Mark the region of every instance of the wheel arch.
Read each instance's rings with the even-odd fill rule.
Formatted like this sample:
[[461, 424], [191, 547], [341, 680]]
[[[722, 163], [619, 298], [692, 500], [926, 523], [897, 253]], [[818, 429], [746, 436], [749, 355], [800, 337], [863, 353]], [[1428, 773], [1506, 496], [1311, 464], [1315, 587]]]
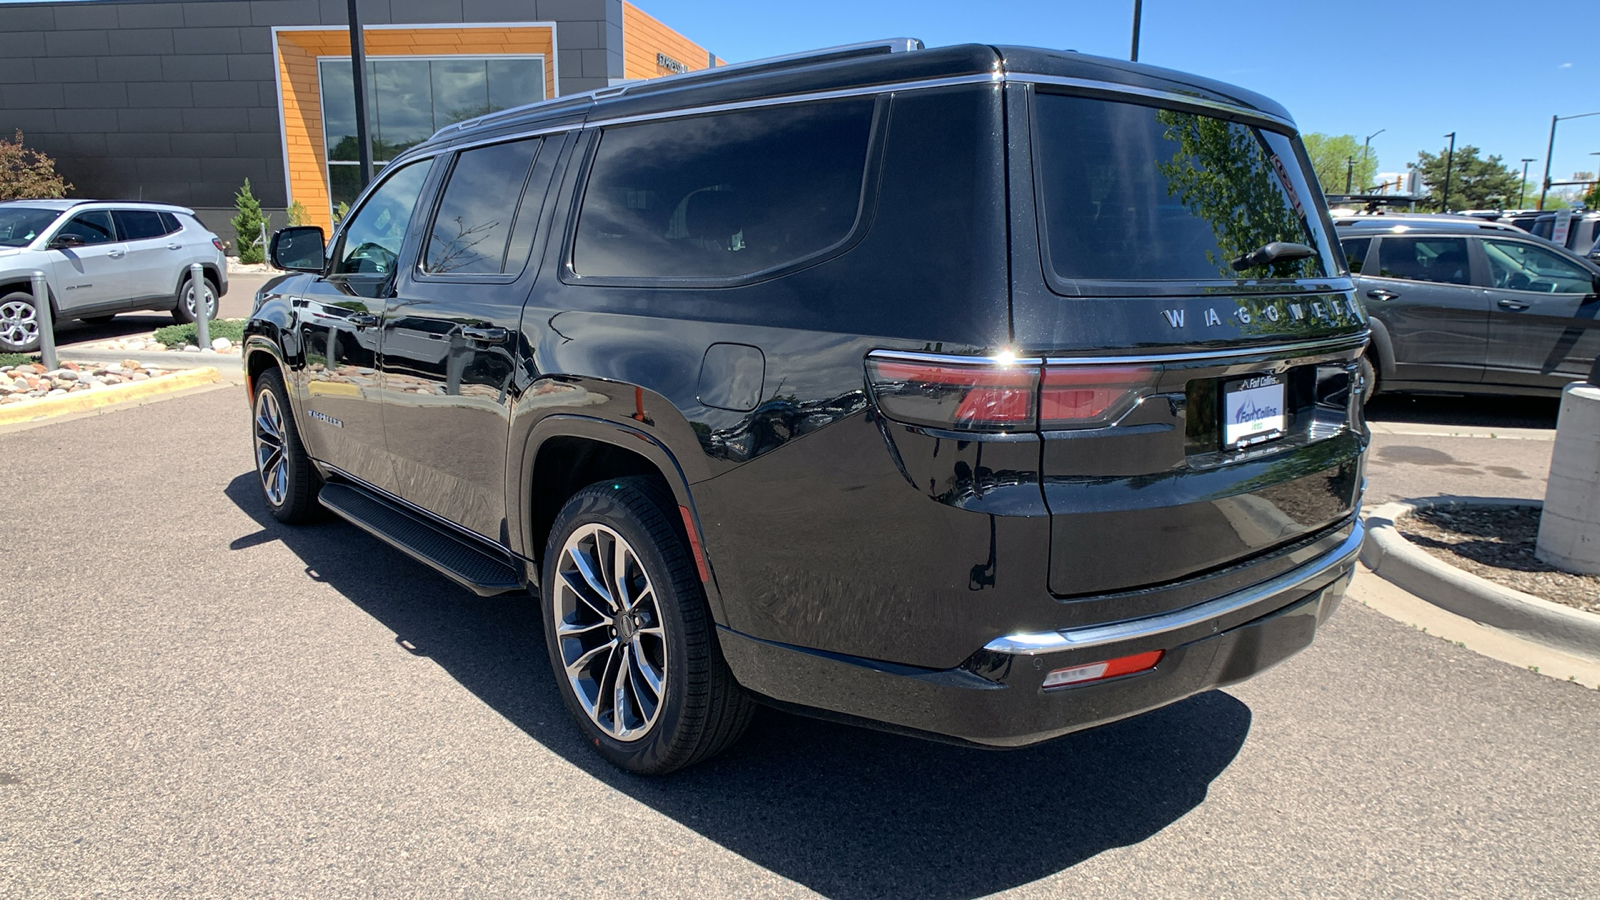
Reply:
[[[207, 278], [218, 294], [219, 300], [222, 294], [220, 270], [216, 263], [201, 263], [203, 276]], [[173, 293], [175, 297], [182, 291], [189, 277], [189, 269], [186, 265], [180, 272], [174, 284]]]
[[520, 458], [519, 481], [514, 484], [510, 520], [520, 531], [512, 534], [514, 546], [521, 556], [540, 564], [550, 527], [564, 504], [582, 488], [604, 479], [644, 475], [662, 478], [680, 508], [684, 537], [696, 562], [716, 622], [726, 621], [710, 562], [704, 552], [703, 531], [687, 478], [674, 453], [656, 437], [630, 426], [595, 417], [559, 414], [542, 419], [529, 435]]
[[1395, 366], [1395, 359], [1392, 340], [1383, 321], [1375, 316], [1368, 316], [1368, 322], [1371, 332], [1370, 349], [1377, 364], [1379, 381], [1392, 378]]

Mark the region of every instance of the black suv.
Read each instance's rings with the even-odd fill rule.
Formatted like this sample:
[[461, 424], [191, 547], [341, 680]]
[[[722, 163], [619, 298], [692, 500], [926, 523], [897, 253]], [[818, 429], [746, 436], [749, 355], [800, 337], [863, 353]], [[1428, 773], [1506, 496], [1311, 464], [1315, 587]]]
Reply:
[[1343, 594], [1363, 532], [1357, 516], [1366, 443], [1356, 364], [1369, 334], [1294, 125], [1283, 108], [1253, 93], [1160, 69], [1049, 50], [893, 41], [634, 83], [451, 125], [388, 164], [325, 249], [317, 229], [285, 229], [274, 238], [273, 259], [298, 272], [267, 287], [246, 330], [256, 458], [267, 504], [290, 523], [326, 507], [483, 595], [527, 589], [540, 597], [550, 662], [575, 721], [604, 756], [633, 772], [667, 772], [714, 754], [740, 735], [756, 702], [974, 745], [1017, 747], [1138, 713], [1256, 674], [1306, 646]]

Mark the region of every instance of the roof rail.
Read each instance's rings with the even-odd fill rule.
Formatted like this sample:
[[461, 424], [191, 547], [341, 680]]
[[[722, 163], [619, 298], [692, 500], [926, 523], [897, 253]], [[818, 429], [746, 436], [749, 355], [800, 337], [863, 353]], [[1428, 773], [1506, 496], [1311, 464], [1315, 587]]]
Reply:
[[[912, 51], [925, 49], [925, 44], [918, 38], [901, 37], [842, 45], [720, 66], [715, 66], [665, 77], [666, 82], [676, 86], [686, 80], [723, 76], [727, 73], [740, 74], [766, 69], [776, 69], [865, 56]], [[585, 92], [558, 97], [497, 111], [483, 116], [444, 126], [436, 131], [429, 140], [452, 131], [462, 130], [484, 122], [510, 118], [546, 103], [557, 102], [572, 102], [586, 97], [595, 100], [625, 95], [632, 90], [661, 83], [665, 79], [635, 79]]]

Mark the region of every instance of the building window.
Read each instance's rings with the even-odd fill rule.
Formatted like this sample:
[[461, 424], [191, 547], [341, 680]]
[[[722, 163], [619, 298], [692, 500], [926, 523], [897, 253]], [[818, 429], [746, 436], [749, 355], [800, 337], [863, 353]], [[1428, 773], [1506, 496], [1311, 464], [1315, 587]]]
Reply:
[[[368, 123], [374, 163], [378, 168], [447, 125], [500, 110], [545, 99], [544, 59], [540, 56], [452, 57], [368, 57], [367, 62]], [[324, 57], [319, 60], [319, 79], [331, 209], [342, 203], [353, 203], [359, 192], [359, 151], [356, 135], [354, 92], [350, 58]]]

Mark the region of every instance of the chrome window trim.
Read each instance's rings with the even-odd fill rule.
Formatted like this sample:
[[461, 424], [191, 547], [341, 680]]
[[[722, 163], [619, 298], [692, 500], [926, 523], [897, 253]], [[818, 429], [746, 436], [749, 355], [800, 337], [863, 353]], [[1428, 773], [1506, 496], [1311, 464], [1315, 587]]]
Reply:
[[1077, 357], [1008, 357], [1000, 355], [980, 355], [968, 356], [883, 349], [870, 351], [866, 357], [870, 359], [897, 359], [910, 362], [959, 365], [1111, 365], [1175, 363], [1269, 356], [1295, 358], [1358, 348], [1370, 339], [1370, 329], [1355, 334], [1297, 343], [1238, 348], [1215, 351], [1155, 354], [1119, 354]]
[[1313, 581], [1330, 570], [1352, 562], [1359, 553], [1364, 535], [1364, 527], [1357, 513], [1351, 534], [1336, 548], [1275, 578], [1212, 600], [1169, 613], [1112, 624], [1034, 633], [1020, 633], [997, 638], [984, 646], [987, 651], [1017, 656], [1030, 656], [1096, 647], [1129, 640], [1153, 637], [1184, 629], [1240, 611]]
[[1128, 95], [1159, 101], [1209, 109], [1271, 123], [1295, 133], [1299, 131], [1293, 121], [1264, 111], [1241, 105], [1196, 96], [1175, 91], [1166, 91], [1113, 82], [1025, 73], [1007, 75], [1007, 80], [1022, 83], [1067, 87], [1087, 91]]

